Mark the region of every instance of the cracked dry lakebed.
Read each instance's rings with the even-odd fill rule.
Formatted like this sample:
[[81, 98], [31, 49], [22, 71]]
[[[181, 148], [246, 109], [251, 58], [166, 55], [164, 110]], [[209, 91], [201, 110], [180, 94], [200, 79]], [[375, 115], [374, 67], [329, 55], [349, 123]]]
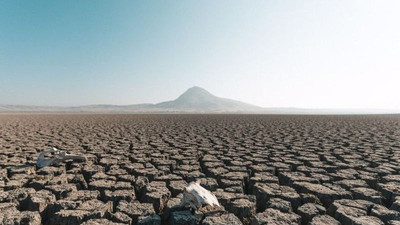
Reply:
[[[108, 115], [68, 114], [0, 114], [0, 224], [9, 225], [126, 224], [156, 225], [161, 224], [182, 225], [186, 224], [221, 225], [262, 225], [336, 225], [340, 224], [361, 225], [400, 225], [400, 115], [341, 116], [251, 115]], [[196, 210], [182, 207], [180, 203], [186, 184], [198, 180], [201, 186], [212, 192], [217, 198], [221, 206], [205, 206]], [[58, 165], [41, 168], [35, 167], [38, 154], [53, 147], [71, 154], [87, 156], [86, 162], [65, 161]]]

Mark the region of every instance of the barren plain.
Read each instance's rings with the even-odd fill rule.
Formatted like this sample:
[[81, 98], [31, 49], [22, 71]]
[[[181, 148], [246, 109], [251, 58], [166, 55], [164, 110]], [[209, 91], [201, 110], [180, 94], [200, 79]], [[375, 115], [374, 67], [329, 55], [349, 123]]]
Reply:
[[[3, 114], [0, 118], [0, 224], [55, 224], [144, 224], [148, 225], [167, 224], [175, 225], [188, 224], [218, 225], [301, 224], [319, 225], [354, 224], [400, 224], [400, 116], [289, 116], [267, 115], [77, 115]], [[180, 207], [180, 199], [186, 183], [201, 180], [201, 185], [216, 195], [222, 207], [205, 207], [195, 211]], [[38, 169], [35, 165], [39, 153], [52, 147], [88, 157], [86, 162], [66, 162], [62, 164]]]

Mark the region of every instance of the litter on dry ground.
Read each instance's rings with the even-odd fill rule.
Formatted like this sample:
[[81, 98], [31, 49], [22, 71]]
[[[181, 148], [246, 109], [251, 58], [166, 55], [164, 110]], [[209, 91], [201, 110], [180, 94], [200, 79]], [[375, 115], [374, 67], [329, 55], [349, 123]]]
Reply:
[[[43, 151], [45, 152], [40, 153], [39, 157], [38, 157], [36, 165], [40, 168], [53, 165], [57, 165], [62, 162], [70, 159], [75, 160], [86, 161], [86, 158], [83, 156], [68, 154], [64, 151], [61, 151], [53, 147], [49, 150]], [[50, 157], [45, 157], [47, 156], [52, 156]]]
[[206, 189], [201, 186], [200, 185], [200, 181], [196, 181], [198, 182], [192, 182], [187, 185], [184, 190], [182, 199], [181, 200], [181, 205], [185, 206], [189, 206], [189, 207], [194, 209], [198, 209], [205, 205], [217, 206], [221, 206], [220, 205], [216, 197], [216, 196]]

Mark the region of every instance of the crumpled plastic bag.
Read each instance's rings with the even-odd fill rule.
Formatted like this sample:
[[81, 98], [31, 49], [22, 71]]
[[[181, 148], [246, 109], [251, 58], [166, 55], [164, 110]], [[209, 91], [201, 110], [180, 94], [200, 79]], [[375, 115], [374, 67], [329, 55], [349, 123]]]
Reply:
[[[77, 155], [69, 154], [68, 155], [65, 151], [61, 151], [53, 147], [50, 150], [44, 151], [40, 153], [36, 164], [38, 168], [42, 168], [47, 166], [56, 165], [66, 160], [70, 159], [75, 160], [86, 161], [86, 157]], [[52, 156], [48, 158], [46, 156]]]
[[200, 181], [196, 181], [198, 182], [192, 182], [187, 185], [184, 190], [182, 199], [181, 200], [181, 205], [184, 206], [189, 206], [189, 207], [194, 209], [198, 209], [205, 205], [217, 206], [221, 206], [220, 205], [216, 197], [216, 196], [206, 189], [201, 186], [200, 185]]

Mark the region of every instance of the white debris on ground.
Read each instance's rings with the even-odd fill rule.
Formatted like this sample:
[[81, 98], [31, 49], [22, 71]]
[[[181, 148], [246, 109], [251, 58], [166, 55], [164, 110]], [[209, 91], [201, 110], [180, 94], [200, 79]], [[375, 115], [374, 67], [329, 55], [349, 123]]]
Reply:
[[[38, 157], [36, 165], [40, 168], [53, 165], [56, 165], [66, 160], [70, 159], [75, 160], [86, 161], [86, 158], [82, 156], [70, 154], [68, 154], [64, 151], [61, 151], [55, 148], [50, 148], [52, 149], [40, 153], [39, 157]], [[46, 156], [50, 156], [50, 158], [46, 158]]]
[[221, 206], [220, 205], [216, 197], [216, 196], [206, 189], [201, 186], [200, 187], [199, 181], [195, 182], [192, 182], [188, 184], [185, 188], [182, 199], [181, 200], [181, 205], [185, 206], [189, 206], [194, 209], [198, 209], [205, 205], [217, 206]]

